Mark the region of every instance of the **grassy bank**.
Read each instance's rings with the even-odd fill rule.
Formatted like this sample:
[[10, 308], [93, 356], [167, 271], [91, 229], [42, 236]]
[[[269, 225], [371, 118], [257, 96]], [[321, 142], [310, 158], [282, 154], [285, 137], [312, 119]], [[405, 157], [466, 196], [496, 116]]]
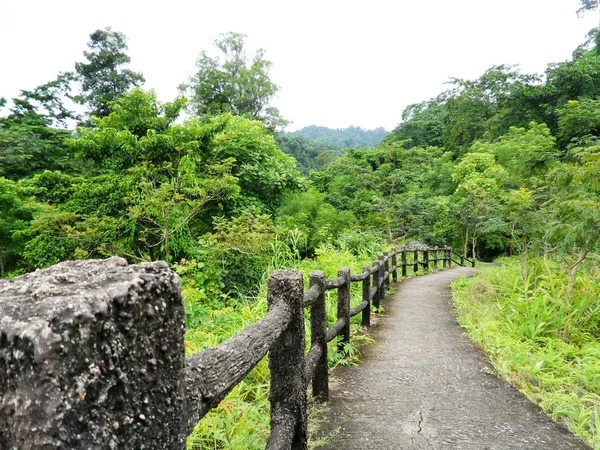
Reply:
[[540, 405], [547, 414], [555, 420], [564, 422], [571, 431], [591, 444], [596, 450], [600, 449], [600, 272], [597, 268], [583, 268], [570, 297], [566, 293], [568, 269], [553, 261], [544, 258], [530, 261], [526, 280], [520, 258], [505, 258], [498, 261], [501, 265], [486, 267], [475, 278], [459, 280], [454, 283], [454, 301], [461, 325], [465, 327], [469, 334], [488, 354], [498, 373], [518, 388], [531, 400]]

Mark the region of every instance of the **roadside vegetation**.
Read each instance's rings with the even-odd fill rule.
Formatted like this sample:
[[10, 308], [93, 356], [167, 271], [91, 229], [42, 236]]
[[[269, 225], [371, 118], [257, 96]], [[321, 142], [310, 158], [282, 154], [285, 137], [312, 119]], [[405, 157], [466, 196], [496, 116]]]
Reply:
[[555, 420], [564, 422], [573, 433], [583, 438], [596, 449], [600, 448], [600, 339], [600, 270], [593, 263], [585, 266], [571, 293], [567, 295], [568, 269], [550, 259], [540, 257], [529, 261], [527, 280], [523, 283], [523, 264], [519, 258], [500, 258], [496, 265], [482, 267], [477, 277], [454, 281], [454, 301], [460, 323], [467, 331], [469, 336], [485, 350], [499, 375], [513, 384]]

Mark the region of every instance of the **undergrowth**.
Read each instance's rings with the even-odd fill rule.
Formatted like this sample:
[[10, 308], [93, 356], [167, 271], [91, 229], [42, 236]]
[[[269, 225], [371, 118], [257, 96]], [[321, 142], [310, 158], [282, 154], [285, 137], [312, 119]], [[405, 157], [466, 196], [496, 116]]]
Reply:
[[[351, 251], [342, 244], [338, 247], [324, 245], [319, 248], [314, 259], [300, 260], [292, 255], [275, 251], [256, 298], [241, 298], [225, 301], [217, 308], [213, 303], [206, 304], [204, 293], [195, 288], [193, 280], [182, 277], [188, 328], [185, 336], [186, 354], [193, 354], [216, 345], [237, 334], [250, 324], [263, 318], [267, 312], [266, 295], [267, 275], [277, 268], [294, 268], [302, 271], [306, 289], [308, 285], [310, 272], [314, 270], [322, 270], [327, 278], [336, 278], [338, 269], [342, 267], [349, 267], [352, 273], [361, 273], [363, 265], [372, 261], [382, 248], [376, 247], [359, 252]], [[188, 450], [210, 449], [263, 449], [269, 436], [269, 373], [266, 357], [251, 372], [217, 407], [209, 412], [197, 425], [188, 439]], [[329, 345], [329, 366], [340, 364], [355, 364], [358, 360], [360, 346], [371, 341], [369, 337], [355, 333], [360, 327], [360, 314], [351, 319], [352, 340], [343, 346], [343, 352], [338, 351], [335, 339]], [[335, 290], [329, 290], [326, 294], [328, 326], [335, 324], [337, 311], [337, 296]], [[351, 294], [351, 308], [362, 302], [361, 283], [352, 283]], [[307, 348], [310, 342], [309, 326], [307, 317]], [[313, 449], [323, 442], [315, 441], [310, 444]]]
[[486, 351], [499, 374], [508, 380], [545, 411], [554, 420], [564, 422], [571, 431], [591, 444], [596, 450], [600, 449], [600, 337], [600, 270], [590, 267], [582, 270], [570, 297], [566, 295], [567, 269], [554, 261], [542, 258], [530, 261], [527, 279], [523, 280], [523, 268], [519, 258], [502, 258], [497, 266], [483, 268], [475, 278], [454, 281], [454, 302], [460, 323], [472, 338]]

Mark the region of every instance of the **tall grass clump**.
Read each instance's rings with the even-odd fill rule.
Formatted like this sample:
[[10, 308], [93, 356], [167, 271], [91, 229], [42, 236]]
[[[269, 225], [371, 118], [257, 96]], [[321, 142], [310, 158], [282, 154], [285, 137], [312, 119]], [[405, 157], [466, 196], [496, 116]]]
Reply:
[[520, 258], [502, 258], [499, 266], [484, 267], [475, 278], [458, 280], [454, 284], [454, 300], [459, 322], [473, 339], [487, 352], [498, 373], [518, 388], [531, 400], [539, 404], [546, 413], [555, 420], [564, 422], [571, 431], [591, 444], [596, 450], [600, 449], [600, 269], [592, 266], [583, 269], [571, 293], [567, 296], [568, 271], [557, 262], [543, 258], [529, 261], [526, 279]]
[[[350, 236], [335, 243], [323, 243], [316, 249], [314, 258], [301, 260], [295, 241], [285, 243], [277, 238], [268, 246], [269, 262], [264, 268], [262, 280], [255, 290], [259, 293], [255, 297], [210, 295], [218, 289], [208, 289], [205, 277], [193, 269], [205, 269], [189, 264], [177, 268], [181, 276], [186, 309], [187, 329], [185, 340], [187, 354], [193, 354], [214, 346], [237, 334], [249, 325], [263, 318], [267, 311], [266, 297], [268, 276], [273, 270], [292, 268], [303, 271], [306, 290], [308, 286], [310, 271], [323, 270], [327, 278], [335, 278], [339, 268], [349, 267], [353, 273], [361, 273], [363, 265], [372, 262], [383, 249], [383, 244], [373, 239], [369, 241], [359, 236]], [[239, 385], [214, 409], [209, 412], [197, 425], [188, 439], [188, 450], [218, 449], [264, 449], [269, 435], [269, 374], [267, 362], [264, 358]], [[346, 346], [344, 355], [337, 351], [336, 342], [331, 342], [330, 354], [330, 365], [354, 363], [357, 357], [356, 346], [369, 340], [358, 336], [352, 338], [352, 344]], [[337, 310], [336, 291], [328, 291], [327, 298], [328, 327], [335, 323]], [[353, 283], [351, 294], [352, 307], [361, 302], [361, 283]], [[357, 316], [352, 325], [353, 331], [360, 327], [360, 320]], [[357, 246], [360, 241], [369, 245]], [[307, 347], [311, 340], [307, 335]], [[309, 331], [307, 318], [306, 330]]]

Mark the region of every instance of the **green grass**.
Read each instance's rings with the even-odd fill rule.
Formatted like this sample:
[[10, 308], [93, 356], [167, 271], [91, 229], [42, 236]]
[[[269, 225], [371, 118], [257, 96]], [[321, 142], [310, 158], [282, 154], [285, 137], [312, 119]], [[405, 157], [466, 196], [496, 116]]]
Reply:
[[600, 449], [600, 332], [600, 270], [591, 266], [582, 270], [571, 297], [566, 297], [567, 269], [555, 262], [542, 258], [531, 261], [527, 280], [523, 280], [521, 261], [516, 258], [505, 258], [498, 261], [502, 266], [484, 267], [475, 278], [457, 280], [454, 284], [454, 303], [458, 313], [460, 323], [474, 340], [487, 352], [498, 373], [518, 388], [531, 400], [539, 404], [547, 414], [555, 420], [564, 422], [571, 431], [591, 444], [596, 450]]

